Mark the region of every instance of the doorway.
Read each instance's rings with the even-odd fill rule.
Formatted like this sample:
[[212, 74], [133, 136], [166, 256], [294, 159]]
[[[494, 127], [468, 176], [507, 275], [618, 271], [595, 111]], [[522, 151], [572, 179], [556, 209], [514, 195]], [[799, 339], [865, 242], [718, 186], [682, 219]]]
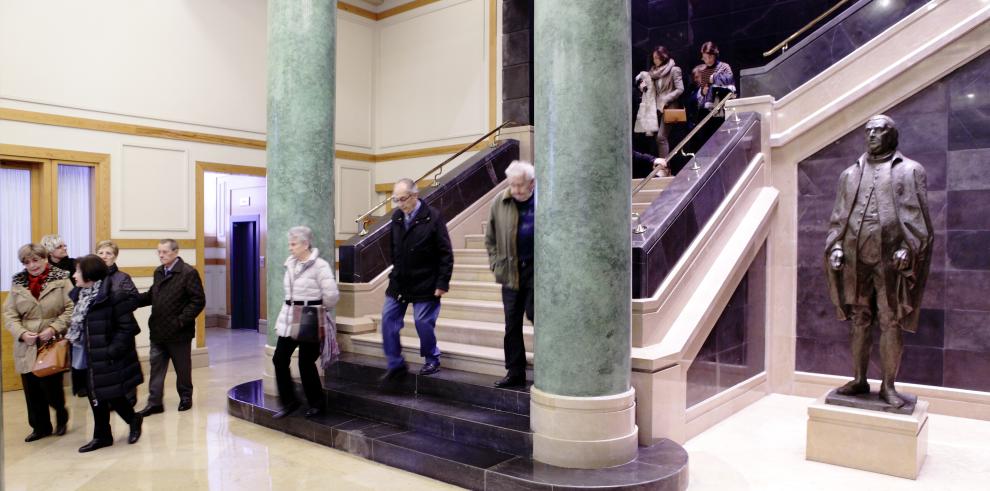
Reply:
[[260, 215], [240, 215], [230, 217], [230, 245], [231, 328], [257, 330], [260, 310]]

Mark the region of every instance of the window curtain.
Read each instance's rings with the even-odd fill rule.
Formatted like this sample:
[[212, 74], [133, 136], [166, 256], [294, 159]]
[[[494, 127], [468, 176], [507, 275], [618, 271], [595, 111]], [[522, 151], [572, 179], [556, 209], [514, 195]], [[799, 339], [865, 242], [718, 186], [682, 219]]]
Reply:
[[0, 168], [0, 290], [9, 292], [11, 284], [11, 277], [23, 269], [17, 257], [18, 248], [31, 241], [31, 174], [29, 170]]
[[58, 223], [59, 233], [67, 245], [69, 256], [74, 258], [93, 253], [94, 244], [93, 239], [92, 180], [92, 167], [59, 164], [58, 169]]

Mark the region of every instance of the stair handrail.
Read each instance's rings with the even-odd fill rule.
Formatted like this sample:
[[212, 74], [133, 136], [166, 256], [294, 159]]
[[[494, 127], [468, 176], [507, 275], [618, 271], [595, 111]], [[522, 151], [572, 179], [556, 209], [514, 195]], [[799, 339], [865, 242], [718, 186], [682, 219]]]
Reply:
[[768, 57], [774, 54], [778, 51], [782, 52], [787, 50], [789, 46], [789, 43], [819, 23], [824, 19], [834, 12], [840, 7], [848, 2], [850, 0], [839, 0], [838, 2], [826, 11], [821, 14], [797, 31], [786, 38], [770, 50], [763, 53], [763, 57]]
[[[439, 186], [439, 178], [442, 172], [442, 167], [455, 159], [481, 142], [493, 135], [500, 132], [504, 127], [510, 127], [519, 126], [519, 123], [510, 120], [505, 122], [488, 132], [471, 143], [465, 146], [453, 155], [435, 166], [413, 182], [418, 183], [433, 174], [433, 180], [429, 186], [434, 187]], [[390, 201], [391, 198], [387, 197], [364, 213], [358, 216], [354, 221], [360, 225], [361, 229], [358, 235], [363, 236], [368, 235], [367, 225], [372, 221], [370, 217], [376, 211]], [[490, 147], [495, 147], [498, 139], [498, 134], [492, 140]]]
[[[730, 93], [720, 101], [709, 112], [668, 154], [668, 158], [675, 155], [679, 152], [686, 157], [693, 157], [695, 154], [683, 153], [683, 148], [700, 130], [704, 125], [720, 111], [729, 100], [736, 98], [736, 94]], [[665, 166], [655, 166], [651, 172], [634, 188], [631, 194], [633, 198], [662, 170], [666, 168]], [[633, 218], [638, 218], [638, 214], [634, 214]]]

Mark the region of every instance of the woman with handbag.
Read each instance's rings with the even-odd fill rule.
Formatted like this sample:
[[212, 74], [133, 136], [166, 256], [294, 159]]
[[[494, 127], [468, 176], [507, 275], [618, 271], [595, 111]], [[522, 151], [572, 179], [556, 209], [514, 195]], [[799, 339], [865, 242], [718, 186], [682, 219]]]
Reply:
[[[18, 249], [18, 257], [25, 270], [13, 276], [10, 293], [3, 307], [4, 323], [15, 339], [14, 350], [15, 369], [21, 374], [29, 421], [32, 431], [24, 440], [28, 443], [53, 434], [60, 436], [67, 431], [68, 413], [65, 407], [62, 372], [42, 377], [36, 376], [32, 371], [35, 365], [39, 347], [53, 340], [56, 335], [66, 331], [73, 307], [69, 294], [72, 288], [68, 273], [49, 264], [47, 248], [32, 242]], [[56, 410], [56, 423], [54, 431], [50, 419], [49, 407]]]
[[315, 363], [320, 356], [324, 333], [331, 344], [333, 333], [325, 333], [321, 329], [333, 323], [327, 316], [327, 310], [335, 306], [339, 297], [339, 292], [332, 268], [327, 261], [319, 257], [319, 250], [312, 247], [313, 235], [310, 227], [298, 226], [290, 229], [288, 233], [290, 256], [284, 263], [286, 268], [284, 279], [285, 303], [282, 307], [276, 323], [277, 343], [273, 358], [277, 386], [282, 409], [272, 417], [279, 419], [288, 416], [300, 407], [294, 388], [289, 365], [293, 351], [299, 347], [298, 366], [301, 380], [309, 407], [305, 415], [311, 417], [322, 414], [324, 407], [322, 386]]
[[674, 117], [675, 112], [679, 115], [683, 115], [679, 99], [684, 90], [682, 72], [670, 55], [668, 50], [663, 46], [657, 46], [651, 54], [651, 65], [649, 71], [650, 77], [655, 85], [655, 100], [659, 130], [656, 134], [657, 156], [667, 161], [669, 152], [669, 137], [672, 123], [684, 121], [679, 117]]
[[112, 445], [113, 439], [110, 423], [110, 409], [114, 410], [129, 426], [128, 444], [136, 443], [141, 435], [142, 417], [135, 413], [127, 395], [144, 381], [136, 350], [134, 338], [140, 331], [133, 314], [135, 303], [128, 291], [113, 291], [113, 281], [108, 277], [109, 269], [102, 259], [95, 255], [88, 255], [77, 259], [75, 276], [77, 287], [71, 294], [75, 305], [66, 337], [72, 344], [72, 364], [74, 369], [84, 370], [94, 419], [93, 440], [79, 448], [79, 452], [88, 452]]

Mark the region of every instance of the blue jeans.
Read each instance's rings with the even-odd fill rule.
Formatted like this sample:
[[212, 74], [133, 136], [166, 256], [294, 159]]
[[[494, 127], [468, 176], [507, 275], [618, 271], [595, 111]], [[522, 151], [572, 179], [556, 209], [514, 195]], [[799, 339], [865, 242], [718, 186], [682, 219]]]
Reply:
[[[406, 365], [401, 353], [400, 331], [404, 326], [404, 317], [409, 303], [401, 302], [390, 296], [386, 295], [382, 315], [382, 328], [383, 344], [389, 371]], [[437, 346], [434, 330], [440, 309], [440, 298], [431, 301], [413, 302], [415, 326], [420, 340], [420, 354], [429, 362], [439, 363], [440, 351]]]

